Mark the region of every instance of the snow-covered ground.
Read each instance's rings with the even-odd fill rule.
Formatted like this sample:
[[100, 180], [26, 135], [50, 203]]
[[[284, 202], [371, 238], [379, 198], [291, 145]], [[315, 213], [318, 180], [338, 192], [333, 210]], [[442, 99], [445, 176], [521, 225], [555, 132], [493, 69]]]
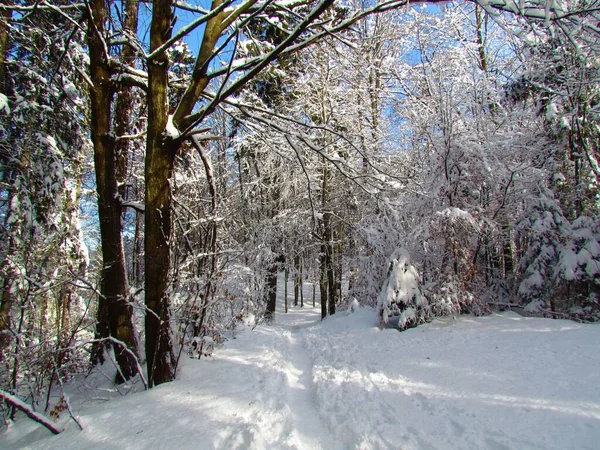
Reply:
[[375, 311], [362, 307], [353, 313], [341, 312], [321, 323], [318, 307], [293, 308], [287, 315], [279, 310], [275, 323], [245, 330], [216, 351], [213, 358], [185, 361], [176, 381], [145, 392], [130, 394], [107, 401], [89, 395], [71, 398], [84, 431], [65, 418], [66, 431], [56, 437], [24, 417], [0, 433], [0, 448], [65, 449], [474, 449], [600, 449], [600, 327], [559, 320], [525, 318], [510, 312], [481, 318], [462, 317], [437, 321], [402, 333], [376, 328]]

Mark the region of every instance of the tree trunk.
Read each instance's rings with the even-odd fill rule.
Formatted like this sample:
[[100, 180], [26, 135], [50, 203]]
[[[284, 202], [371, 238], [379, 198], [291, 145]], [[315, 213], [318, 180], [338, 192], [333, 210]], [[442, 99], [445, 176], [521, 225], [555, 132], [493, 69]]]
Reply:
[[[12, 325], [10, 315], [13, 304], [13, 297], [10, 293], [12, 283], [8, 276], [2, 281], [2, 292], [0, 302], [0, 362], [4, 356], [4, 351], [10, 345], [11, 336], [9, 331]], [[5, 63], [9, 45], [9, 37], [8, 26], [13, 12], [9, 10], [0, 10], [0, 93], [7, 95]], [[9, 256], [6, 254], [2, 269], [2, 273], [8, 275], [9, 266], [6, 264]], [[0, 3], [6, 5], [12, 2], [4, 0]], [[14, 245], [9, 244], [9, 249]]]
[[[286, 290], [284, 302], [284, 312], [287, 313], [288, 313], [288, 305], [287, 288]], [[286, 270], [286, 285], [287, 283], [287, 268]]]
[[[9, 26], [12, 16], [12, 11], [7, 9], [5, 10], [0, 10], [0, 93], [7, 95], [6, 76], [6, 56], [8, 52], [9, 44]], [[0, 4], [7, 5], [11, 5], [13, 1], [7, 0], [0, 0]]]
[[[288, 302], [288, 287], [289, 273], [289, 269], [290, 268], [286, 267], [284, 273], [284, 289], [285, 307], [285, 311], [287, 314], [288, 310], [288, 306], [287, 308]], [[294, 305], [297, 306], [297, 302], [295, 301]]]
[[334, 269], [334, 250], [333, 239], [334, 239], [330, 212], [324, 213], [325, 234], [326, 240], [325, 244], [326, 248], [326, 270], [328, 293], [328, 311], [329, 315], [335, 314], [336, 302], [337, 302], [336, 287], [336, 283]]
[[299, 276], [300, 300], [301, 302], [300, 306], [303, 307], [304, 305], [303, 285], [303, 261], [304, 260], [300, 259]]
[[344, 226], [343, 222], [339, 222], [336, 235], [336, 240], [337, 242], [334, 247], [334, 263], [335, 285], [335, 294], [336, 304], [342, 300], [342, 287], [343, 265], [343, 260], [342, 256], [343, 252], [343, 244]]
[[[133, 354], [138, 355], [138, 341], [133, 319], [133, 309], [128, 300], [128, 287], [124, 254], [122, 246], [122, 229], [121, 222], [119, 222], [119, 241], [123, 255], [123, 276], [125, 280], [125, 290], [123, 297], [115, 302], [109, 302], [108, 309], [110, 334], [126, 344]], [[130, 131], [129, 121], [134, 107], [134, 95], [132, 87], [123, 85], [117, 95], [115, 113], [116, 118], [115, 129], [116, 136], [123, 136]], [[118, 195], [115, 199], [116, 204], [126, 199], [125, 186], [128, 158], [128, 140], [120, 139], [115, 144], [115, 152], [117, 191]], [[113, 346], [117, 361], [123, 375], [127, 379], [137, 374], [137, 363], [129, 352], [121, 346]], [[136, 35], [138, 20], [138, 0], [126, 0], [124, 28], [127, 34]], [[121, 54], [121, 63], [130, 64], [135, 58], [134, 48], [124, 44]]]
[[300, 257], [301, 256], [297, 255], [294, 258], [294, 306], [298, 306], [299, 290], [299, 274], [300, 270], [299, 265]]
[[[116, 142], [111, 128], [112, 90], [108, 60], [104, 47], [105, 25], [109, 13], [106, 4], [103, 0], [94, 0], [91, 4], [92, 15], [88, 29], [88, 41], [90, 56], [90, 75], [94, 87], [90, 90], [91, 112], [91, 136], [94, 148], [94, 157], [98, 198], [98, 207], [103, 261], [97, 318], [96, 339], [102, 339], [111, 335], [127, 344], [131, 351], [137, 354], [137, 340], [134, 333], [131, 308], [127, 301], [128, 291], [125, 259], [122, 241], [121, 208], [117, 179], [118, 169], [116, 150]], [[137, 375], [137, 363], [129, 353], [115, 347], [115, 356], [121, 372], [126, 379]], [[93, 351], [92, 362], [97, 363], [102, 361], [102, 346], [97, 346]]]
[[330, 261], [331, 257], [330, 252], [330, 233], [331, 229], [330, 218], [330, 212], [327, 211], [329, 183], [329, 173], [324, 156], [322, 160], [323, 165], [322, 172], [321, 201], [322, 214], [321, 225], [321, 242], [320, 265], [320, 274], [321, 314], [323, 320], [327, 315], [329, 310], [327, 304], [333, 300], [330, 298], [332, 278], [329, 277], [329, 271], [331, 266]]
[[142, 285], [143, 281], [143, 222], [144, 222], [142, 213], [136, 211], [135, 226], [134, 236], [133, 240], [132, 269], [131, 282], [134, 287], [138, 288]]
[[278, 263], [274, 262], [269, 268], [266, 279], [268, 291], [267, 292], [267, 304], [265, 313], [265, 317], [267, 321], [271, 321], [274, 319], [276, 307], [277, 283]]
[[[168, 117], [168, 56], [163, 52], [148, 63], [148, 121], [145, 169], [145, 293], [147, 310], [145, 319], [146, 339], [146, 355], [148, 371], [148, 382], [150, 387], [173, 380], [175, 376], [175, 356], [173, 352], [170, 325], [169, 296], [167, 291], [170, 265], [171, 221], [171, 189], [170, 180], [173, 173], [175, 156], [179, 145], [164, 135]], [[150, 38], [150, 50], [154, 51], [170, 38], [172, 21], [172, 2], [168, 0], [154, 0], [153, 5]]]
[[321, 318], [323, 319], [327, 316], [328, 312], [328, 298], [329, 292], [327, 284], [328, 283], [327, 272], [327, 255], [326, 257], [327, 248], [326, 243], [322, 242], [321, 246], [320, 263], [320, 290], [321, 312]]

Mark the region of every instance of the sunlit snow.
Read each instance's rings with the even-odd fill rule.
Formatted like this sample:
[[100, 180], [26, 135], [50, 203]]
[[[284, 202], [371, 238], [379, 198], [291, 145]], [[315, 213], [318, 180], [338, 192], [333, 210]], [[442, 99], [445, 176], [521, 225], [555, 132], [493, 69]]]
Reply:
[[[281, 299], [274, 324], [240, 329], [209, 357], [199, 361], [184, 358], [177, 380], [149, 391], [118, 396], [110, 384], [90, 392], [91, 379], [74, 381], [69, 387], [71, 401], [85, 431], [64, 417], [65, 432], [57, 436], [22, 417], [1, 434], [2, 448], [59, 449], [447, 449], [537, 449], [596, 448], [600, 439], [600, 352], [600, 326], [565, 321], [522, 317], [512, 312], [477, 318], [464, 316], [444, 319], [403, 332], [376, 327], [376, 311], [353, 304], [354, 311], [341, 311], [322, 322], [318, 306], [292, 307], [289, 314], [284, 314]], [[305, 285], [305, 299], [310, 298], [313, 286]]]

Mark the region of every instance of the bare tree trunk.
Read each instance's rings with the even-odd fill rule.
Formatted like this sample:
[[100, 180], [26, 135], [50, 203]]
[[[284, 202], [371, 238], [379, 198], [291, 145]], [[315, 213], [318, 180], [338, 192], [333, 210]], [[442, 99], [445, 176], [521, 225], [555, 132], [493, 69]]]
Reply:
[[[321, 318], [323, 319], [327, 316], [328, 312], [328, 298], [329, 292], [327, 284], [328, 281], [327, 276], [327, 269], [326, 244], [322, 242], [321, 246], [320, 265], [320, 279], [319, 286], [320, 284]], [[314, 294], [313, 297], [314, 300]]]
[[321, 206], [323, 213], [321, 223], [321, 233], [320, 276], [321, 310], [322, 320], [328, 315], [329, 310], [328, 305], [333, 299], [330, 297], [333, 280], [329, 273], [331, 266], [330, 241], [330, 213], [327, 209], [329, 184], [329, 172], [323, 157], [321, 196]]
[[11, 284], [7, 276], [3, 281], [1, 302], [0, 305], [0, 361], [4, 360], [4, 352], [10, 344], [11, 338], [10, 330], [12, 327], [11, 315], [10, 314], [13, 304], [13, 297], [10, 293], [11, 288]]
[[[94, 147], [94, 154], [102, 252], [103, 258], [100, 293], [97, 312], [96, 339], [106, 338], [109, 334], [108, 303], [116, 301], [126, 293], [125, 277], [120, 268], [124, 268], [124, 258], [120, 241], [120, 207], [113, 203], [117, 193], [114, 165], [114, 139], [111, 133], [111, 117], [112, 93], [108, 63], [108, 56], [104, 50], [105, 24], [108, 13], [105, 2], [101, 0], [95, 0], [90, 3], [91, 8], [88, 27], [88, 42], [90, 58], [90, 76], [94, 86], [90, 89], [91, 115], [91, 136]], [[92, 354], [92, 363], [98, 363], [103, 361], [103, 349], [101, 345], [95, 345]]]
[[[145, 173], [145, 281], [146, 306], [148, 310], [145, 317], [146, 340], [146, 355], [148, 371], [148, 382], [150, 387], [173, 380], [175, 376], [175, 356], [173, 352], [170, 325], [168, 282], [170, 266], [171, 219], [171, 189], [170, 180], [173, 173], [175, 156], [179, 145], [164, 135], [168, 117], [168, 56], [163, 52], [148, 63], [148, 122]], [[150, 50], [155, 51], [171, 37], [172, 13], [172, 0], [154, 0], [153, 5], [150, 38]]]
[[[113, 100], [113, 89], [111, 84], [108, 56], [105, 52], [105, 24], [109, 14], [106, 2], [102, 0], [95, 0], [90, 3], [92, 17], [89, 18], [88, 41], [90, 56], [90, 74], [93, 85], [90, 91], [91, 109], [91, 135], [94, 148], [94, 155], [103, 263], [97, 319], [96, 338], [102, 339], [112, 335], [127, 344], [133, 352], [137, 352], [137, 342], [133, 328], [131, 308], [127, 302], [128, 288], [125, 259], [122, 241], [121, 206], [119, 199], [117, 149], [116, 141], [111, 126], [111, 112]], [[115, 354], [121, 373], [127, 379], [137, 374], [137, 362], [132, 359], [130, 353], [115, 348]], [[102, 358], [102, 347], [97, 345], [92, 356], [92, 363], [100, 362]]]
[[[137, 355], [139, 345], [133, 319], [133, 309], [129, 301], [124, 252], [122, 248], [122, 227], [119, 216], [119, 241], [123, 255], [123, 274], [126, 290], [117, 302], [109, 302], [108, 308], [110, 335], [125, 343], [134, 355]], [[127, 134], [130, 130], [129, 122], [134, 108], [134, 96], [131, 86], [122, 86], [117, 96], [115, 112], [115, 135], [120, 136]], [[128, 140], [121, 139], [115, 142], [116, 176], [118, 196], [115, 200], [116, 204], [122, 202], [126, 198], [125, 186], [128, 158]], [[121, 370], [117, 377], [117, 381], [125, 381], [119, 379], [122, 375], [127, 379], [137, 374], [137, 361], [133, 360], [131, 353], [121, 346], [113, 346], [117, 362]], [[124, 34], [129, 35], [136, 35], [138, 20], [138, 0], [126, 0], [125, 7]], [[130, 64], [135, 58], [134, 48], [124, 44], [121, 54], [121, 63]]]
[[[12, 11], [7, 9], [1, 9], [0, 12], [0, 93], [7, 95], [6, 76], [6, 54], [7, 56], [10, 41], [9, 36], [9, 24], [12, 18]], [[12, 0], [0, 0], [0, 4], [5, 5], [12, 5]]]
[[[288, 300], [287, 291], [287, 287], [286, 288], [284, 303], [284, 312], [287, 313], [288, 313]], [[288, 271], [287, 267], [286, 269], [286, 276], [285, 274], [286, 282], [286, 287], [287, 285]]]
[[[285, 306], [285, 312], [287, 312], [288, 296], [288, 289], [289, 273], [289, 269], [286, 265], [284, 273], [284, 294], [286, 308]], [[295, 298], [295, 301], [294, 306], [297, 306], [297, 302]]]
[[342, 287], [343, 265], [343, 260], [342, 256], [343, 250], [343, 244], [344, 226], [343, 222], [339, 222], [336, 235], [336, 243], [334, 247], [334, 263], [335, 285], [335, 294], [336, 304], [342, 300]]
[[300, 257], [298, 253], [294, 258], [294, 306], [298, 306], [299, 290], [299, 279], [300, 273], [299, 275], [300, 270], [299, 265]]
[[269, 321], [274, 319], [276, 307], [277, 285], [278, 263], [274, 262], [269, 268], [267, 276], [267, 286], [268, 290], [267, 295], [267, 305], [265, 313], [265, 318]]
[[[0, 300], [0, 362], [3, 358], [4, 350], [8, 348], [11, 339], [10, 332], [11, 325], [10, 312], [12, 308], [14, 299], [10, 292], [11, 290], [11, 281], [7, 275], [2, 282], [2, 292]], [[0, 10], [0, 93], [8, 95], [6, 83], [6, 57], [9, 46], [9, 38], [8, 25], [12, 16], [12, 10]], [[9, 268], [4, 261], [2, 273], [5, 273]], [[0, 4], [9, 5], [13, 2], [4, 0]], [[8, 245], [9, 249], [12, 247], [12, 243]], [[5, 255], [5, 260], [8, 256], [9, 255]]]
[[143, 281], [143, 230], [143, 215], [139, 212], [136, 211], [135, 227], [133, 243], [132, 268], [132, 277], [131, 284], [137, 288], [140, 287]]
[[299, 306], [303, 307], [304, 305], [303, 285], [303, 260], [301, 259], [300, 258], [299, 277], [300, 297], [301, 305]]
[[329, 315], [335, 314], [336, 302], [337, 302], [336, 289], [336, 283], [334, 271], [334, 244], [333, 242], [334, 238], [332, 226], [331, 213], [325, 211], [324, 216], [325, 231], [326, 261], [326, 267], [328, 294], [328, 311]]

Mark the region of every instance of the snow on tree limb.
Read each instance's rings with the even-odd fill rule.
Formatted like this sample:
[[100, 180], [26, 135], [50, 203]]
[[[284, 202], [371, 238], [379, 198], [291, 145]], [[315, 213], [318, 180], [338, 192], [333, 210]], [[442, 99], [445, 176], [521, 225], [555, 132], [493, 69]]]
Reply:
[[5, 391], [0, 390], [0, 396], [5, 402], [14, 407], [20, 410], [24, 413], [31, 419], [42, 425], [54, 434], [60, 434], [63, 430], [58, 428], [46, 417], [36, 412], [27, 404], [21, 400], [17, 397]]

